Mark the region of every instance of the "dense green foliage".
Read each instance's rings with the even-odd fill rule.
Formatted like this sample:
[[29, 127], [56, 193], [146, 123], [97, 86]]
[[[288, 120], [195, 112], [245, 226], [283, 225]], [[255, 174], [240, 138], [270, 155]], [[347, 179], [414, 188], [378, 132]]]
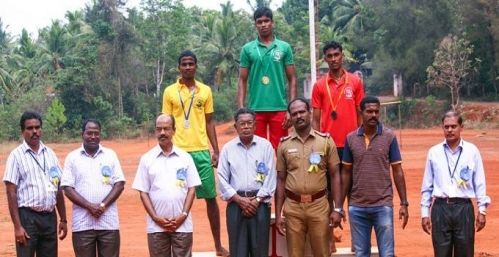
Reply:
[[[66, 18], [40, 30], [38, 35], [29, 35], [25, 30], [19, 35], [8, 34], [0, 20], [0, 140], [19, 138], [18, 120], [22, 112], [29, 109], [41, 112], [46, 120], [46, 137], [51, 140], [79, 136], [82, 119], [92, 117], [102, 121], [105, 135], [109, 137], [125, 137], [138, 135], [148, 131], [161, 106], [163, 89], [177, 79], [177, 57], [183, 49], [192, 49], [198, 56], [198, 79], [211, 86], [214, 92], [215, 116], [218, 121], [230, 120], [235, 108], [235, 96], [237, 89], [239, 53], [243, 44], [256, 38], [252, 15], [242, 10], [235, 11], [230, 1], [221, 5], [219, 11], [184, 7], [181, 1], [167, 0], [142, 0], [140, 7], [125, 10], [121, 0], [94, 0], [85, 9], [67, 12]], [[427, 73], [437, 66], [435, 55], [439, 46], [446, 36], [452, 34], [460, 42], [468, 42], [469, 54], [465, 61], [470, 67], [466, 70], [467, 74], [454, 81], [461, 90], [455, 93], [466, 99], [498, 100], [499, 66], [499, 6], [496, 0], [320, 0], [316, 10], [318, 48], [316, 53], [320, 58], [322, 42], [335, 39], [343, 44], [350, 70], [363, 70], [367, 92], [373, 94], [390, 94], [395, 73], [403, 78], [404, 89], [403, 96], [445, 100], [450, 98], [450, 91], [436, 82], [440, 72]], [[274, 12], [275, 35], [293, 45], [300, 95], [303, 80], [309, 75], [308, 0], [285, 0], [280, 8]], [[270, 0], [246, 0], [251, 9], [270, 4]], [[405, 101], [403, 108], [415, 108], [415, 102]]]

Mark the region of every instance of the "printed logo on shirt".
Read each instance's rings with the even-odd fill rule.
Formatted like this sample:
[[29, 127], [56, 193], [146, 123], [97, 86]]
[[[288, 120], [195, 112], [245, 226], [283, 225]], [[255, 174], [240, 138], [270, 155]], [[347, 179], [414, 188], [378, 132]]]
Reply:
[[110, 184], [110, 179], [112, 171], [110, 167], [107, 165], [105, 165], [101, 167], [101, 173], [103, 177], [102, 182], [107, 185]]
[[56, 187], [59, 185], [60, 179], [60, 175], [59, 170], [56, 166], [52, 166], [49, 170], [49, 174], [51, 183]]
[[271, 53], [271, 55], [273, 59], [273, 61], [278, 62], [282, 59], [283, 55], [283, 52], [281, 50], [277, 49], [273, 49]]
[[177, 169], [176, 174], [176, 186], [181, 188], [184, 187], [185, 187], [187, 176], [187, 168], [182, 167], [182, 168]]
[[349, 86], [348, 85], [345, 89], [345, 97], [351, 99], [353, 98], [353, 91], [351, 87]]
[[195, 100], [195, 104], [194, 104], [196, 108], [201, 109], [203, 108], [204, 104], [204, 103], [203, 99], [199, 98], [198, 98], [196, 99]]

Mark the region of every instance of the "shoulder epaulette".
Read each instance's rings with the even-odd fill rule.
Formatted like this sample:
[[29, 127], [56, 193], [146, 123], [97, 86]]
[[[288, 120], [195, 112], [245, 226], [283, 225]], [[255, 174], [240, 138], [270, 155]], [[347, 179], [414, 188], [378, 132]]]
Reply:
[[330, 135], [330, 134], [326, 132], [326, 133], [321, 132], [317, 131], [315, 131], [315, 133], [323, 137], [329, 137]]
[[282, 137], [281, 136], [280, 142], [283, 142], [289, 139], [290, 138], [292, 137], [289, 135], [288, 136]]

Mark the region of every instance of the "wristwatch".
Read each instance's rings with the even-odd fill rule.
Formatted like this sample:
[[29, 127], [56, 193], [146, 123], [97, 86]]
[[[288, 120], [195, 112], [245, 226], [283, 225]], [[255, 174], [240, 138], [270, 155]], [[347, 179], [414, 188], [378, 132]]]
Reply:
[[102, 201], [99, 205], [100, 207], [105, 209], [106, 207], [105, 203], [103, 202]]
[[184, 216], [187, 217], [188, 215], [188, 213], [184, 211], [185, 212], [180, 213]]
[[256, 201], [259, 203], [260, 203], [262, 199], [260, 197], [256, 197]]
[[338, 213], [342, 216], [344, 216], [344, 210], [341, 208], [333, 208], [333, 211]]

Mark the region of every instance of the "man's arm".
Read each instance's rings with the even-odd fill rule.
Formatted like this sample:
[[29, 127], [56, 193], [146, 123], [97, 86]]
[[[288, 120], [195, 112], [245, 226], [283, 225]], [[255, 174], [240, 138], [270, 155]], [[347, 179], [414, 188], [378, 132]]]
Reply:
[[[184, 223], [189, 213], [192, 206], [195, 194], [195, 187], [189, 187], [188, 190], [185, 201], [183, 206], [182, 213], [178, 216], [174, 218], [175, 222], [175, 230], [171, 232], [173, 232], [178, 228]], [[184, 215], [185, 212], [187, 215]]]
[[282, 211], [282, 209], [285, 197], [285, 184], [287, 176], [287, 173], [284, 171], [277, 171], [277, 181], [275, 199], [276, 212], [275, 214], [276, 222], [276, 226], [278, 230], [278, 231], [281, 235], [285, 235], [285, 225], [281, 215]]
[[101, 216], [105, 209], [100, 207], [100, 203], [92, 203], [88, 201], [77, 192], [73, 187], [67, 186], [63, 186], [62, 189], [63, 189], [66, 196], [70, 201], [79, 206], [88, 210], [93, 217], [98, 218]]
[[245, 106], [244, 104], [245, 102], [247, 86], [248, 74], [249, 74], [249, 70], [250, 69], [241, 67], [239, 71], [238, 89], [237, 94], [237, 104], [238, 108], [241, 108]]
[[209, 140], [211, 145], [213, 149], [212, 160], [212, 165], [215, 167], [219, 166], [218, 165], [219, 151], [217, 137], [215, 127], [215, 123], [212, 117], [213, 117], [213, 113], [208, 113], [210, 114], [205, 114], [206, 124], [206, 129]]
[[105, 206], [109, 206], [111, 204], [116, 201], [123, 191], [124, 189], [125, 181], [119, 181], [115, 183], [114, 184], [112, 189], [109, 193], [102, 201], [102, 204], [103, 202]]
[[59, 239], [62, 240], [66, 237], [67, 233], [67, 220], [65, 204], [63, 192], [61, 188], [59, 187], [56, 197], [56, 207], [60, 218], [59, 229], [58, 228]]
[[341, 183], [342, 187], [340, 200], [338, 206], [343, 206], [343, 204], [348, 193], [351, 189], [352, 183], [352, 178], [351, 174], [353, 165], [344, 163], [343, 162], [340, 174], [341, 178]]
[[315, 130], [320, 131], [320, 127], [321, 113], [321, 109], [317, 108], [313, 108], [313, 112], [312, 127]]
[[408, 203], [407, 198], [405, 181], [404, 174], [401, 163], [399, 162], [391, 165], [392, 169], [394, 182], [401, 201], [401, 206], [399, 212], [399, 219], [402, 220], [402, 228], [404, 229], [407, 224], [409, 215], [408, 210]]
[[15, 240], [21, 244], [26, 246], [27, 241], [30, 237], [25, 230], [21, 223], [20, 219], [18, 206], [17, 199], [17, 187], [15, 184], [5, 181], [6, 188], [8, 205], [11, 218], [14, 226], [15, 234]]
[[288, 100], [290, 101], [296, 98], [297, 94], [296, 79], [295, 67], [292, 63], [291, 65], [286, 65], [285, 71], [288, 82], [289, 98]]

